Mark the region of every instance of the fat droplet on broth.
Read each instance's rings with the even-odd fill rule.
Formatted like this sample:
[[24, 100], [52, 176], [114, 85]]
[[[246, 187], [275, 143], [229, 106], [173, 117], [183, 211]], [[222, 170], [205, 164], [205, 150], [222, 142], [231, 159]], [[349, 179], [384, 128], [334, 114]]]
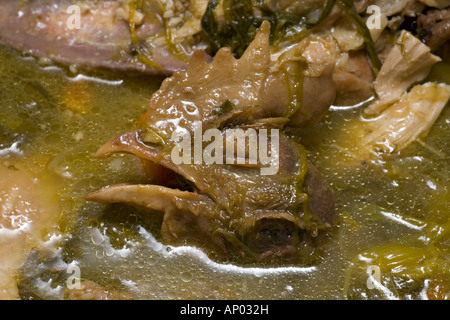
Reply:
[[153, 255], [152, 255], [146, 259], [146, 264], [152, 266], [154, 265], [158, 262], [159, 258], [158, 258]]
[[95, 245], [99, 245], [103, 243], [104, 239], [103, 235], [100, 232], [97, 228], [91, 228], [90, 232], [92, 244], [93, 242]]
[[193, 277], [192, 273], [188, 271], [185, 271], [181, 273], [181, 277], [182, 281], [186, 282], [190, 282], [191, 281]]
[[185, 111], [190, 115], [200, 116], [199, 115], [199, 111], [197, 107], [194, 103], [187, 101], [182, 101]]

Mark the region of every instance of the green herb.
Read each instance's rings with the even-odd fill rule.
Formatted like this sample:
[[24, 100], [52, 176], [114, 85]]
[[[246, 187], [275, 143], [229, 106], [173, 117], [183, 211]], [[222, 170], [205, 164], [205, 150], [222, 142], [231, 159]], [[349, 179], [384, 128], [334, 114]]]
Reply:
[[214, 109], [214, 113], [219, 116], [228, 113], [233, 110], [233, 109], [235, 106], [231, 101], [227, 99], [222, 105], [217, 108]]
[[335, 4], [339, 5], [343, 11], [347, 14], [356, 27], [361, 36], [364, 38], [365, 48], [370, 59], [372, 64], [373, 73], [376, 75], [381, 67], [381, 63], [376, 52], [375, 46], [369, 31], [365, 22], [362, 18], [357, 12], [352, 0], [328, 0], [318, 19], [312, 22], [310, 20], [308, 23], [311, 27], [320, 23], [328, 16]]
[[[375, 75], [377, 75], [381, 67], [381, 63], [376, 52], [375, 46], [373, 41], [369, 30], [365, 22], [362, 18], [357, 12], [355, 8], [354, 4], [352, 0], [338, 0], [338, 3], [342, 9], [346, 12], [355, 25], [358, 31], [362, 35], [365, 44], [365, 48], [370, 59], [372, 64], [372, 68]], [[329, 2], [333, 2], [336, 0], [329, 0]]]
[[[286, 13], [287, 12], [274, 12], [266, 7], [262, 0], [257, 0], [253, 2], [250, 0], [223, 0], [224, 22], [219, 24], [216, 14], [216, 9], [219, 4], [219, 0], [210, 0], [201, 21], [203, 30], [211, 43], [213, 54], [223, 47], [229, 47], [236, 57], [240, 57], [242, 55], [249, 44], [254, 38], [259, 27], [264, 20], [268, 21], [271, 25], [271, 42], [279, 42], [287, 40], [292, 41], [299, 41], [306, 36], [308, 30], [320, 23], [328, 16], [335, 5], [339, 5], [352, 21], [364, 39], [365, 47], [371, 61], [374, 74], [376, 75], [381, 67], [381, 63], [376, 53], [375, 47], [369, 31], [364, 21], [357, 12], [352, 0], [328, 0], [317, 19], [312, 21], [305, 16]], [[255, 15], [255, 11], [260, 12]]]
[[158, 64], [152, 61], [150, 53], [145, 49], [141, 45], [136, 33], [136, 26], [135, 17], [136, 11], [142, 8], [144, 4], [142, 0], [133, 0], [128, 4], [129, 12], [129, 20], [128, 22], [130, 30], [132, 43], [135, 49], [138, 54], [138, 60], [146, 65], [147, 65], [156, 69], [161, 69], [162, 67]]
[[[274, 12], [270, 10], [260, 1], [254, 4], [251, 0], [223, 0], [224, 23], [219, 23], [215, 12], [220, 0], [210, 0], [201, 21], [203, 29], [211, 44], [214, 55], [221, 47], [229, 47], [236, 57], [240, 57], [254, 38], [262, 21], [269, 21], [271, 25], [271, 40], [278, 39], [285, 39], [291, 36], [300, 37], [305, 36], [302, 31], [305, 24], [305, 18], [301, 16], [286, 13]], [[298, 27], [295, 31], [289, 30], [294, 27]], [[259, 14], [255, 15], [255, 11], [259, 11]]]
[[210, 0], [205, 13], [202, 19], [202, 27], [211, 42], [212, 48], [215, 54], [221, 47], [229, 47], [239, 58], [243, 53], [256, 34], [257, 29], [260, 23], [255, 18], [252, 13], [253, 5], [250, 0], [236, 1], [238, 0], [224, 0], [223, 4], [224, 14], [226, 21], [223, 25], [219, 25], [215, 15], [215, 10], [218, 4], [219, 0]]

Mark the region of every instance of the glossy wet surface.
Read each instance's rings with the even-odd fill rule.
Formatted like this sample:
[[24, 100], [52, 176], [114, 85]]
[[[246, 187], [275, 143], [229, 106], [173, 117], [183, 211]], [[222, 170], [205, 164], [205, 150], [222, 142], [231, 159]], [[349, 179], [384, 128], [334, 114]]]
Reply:
[[[58, 204], [52, 211], [55, 222], [49, 226], [34, 225], [41, 238], [30, 238], [35, 251], [22, 252], [27, 261], [19, 273], [19, 295], [23, 298], [63, 298], [68, 296], [72, 266], [77, 266], [82, 279], [90, 280], [109, 290], [118, 290], [128, 297], [144, 299], [209, 298], [262, 299], [410, 298], [419, 299], [439, 284], [447, 291], [450, 283], [449, 264], [449, 162], [450, 142], [449, 138], [450, 112], [447, 106], [426, 138], [411, 145], [400, 153], [377, 162], [354, 162], [347, 156], [351, 143], [348, 131], [350, 120], [360, 116], [361, 108], [332, 108], [319, 125], [292, 133], [311, 151], [310, 159], [325, 176], [336, 193], [340, 223], [323, 249], [320, 264], [307, 268], [288, 266], [280, 268], [240, 267], [234, 264], [219, 264], [208, 259], [206, 254], [192, 247], [173, 247], [159, 242], [158, 230], [137, 216], [137, 209], [124, 205], [110, 205], [87, 202], [82, 197], [105, 185], [123, 182], [145, 182], [139, 163], [129, 155], [115, 155], [102, 161], [93, 156], [95, 151], [112, 136], [133, 129], [146, 109], [151, 95], [160, 85], [162, 78], [144, 77], [127, 78], [122, 75], [76, 75], [56, 67], [40, 65], [33, 59], [22, 57], [6, 48], [0, 48], [0, 164], [8, 169], [26, 172], [39, 182], [37, 188], [51, 194]], [[380, 271], [380, 286], [370, 289], [368, 272], [370, 265]], [[0, 225], [0, 235], [4, 235], [11, 225]], [[435, 77], [442, 79], [444, 73], [435, 72]]]

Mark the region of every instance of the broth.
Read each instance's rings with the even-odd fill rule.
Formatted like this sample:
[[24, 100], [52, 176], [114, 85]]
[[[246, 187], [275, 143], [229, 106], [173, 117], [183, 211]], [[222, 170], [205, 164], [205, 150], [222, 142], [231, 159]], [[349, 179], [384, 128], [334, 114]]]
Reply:
[[[414, 143], [400, 153], [376, 162], [351, 164], [348, 160], [346, 147], [350, 141], [349, 122], [359, 116], [364, 105], [349, 107], [333, 107], [319, 124], [312, 128], [289, 132], [310, 151], [310, 159], [324, 175], [336, 194], [339, 223], [324, 246], [321, 262], [313, 267], [288, 266], [280, 268], [243, 267], [213, 262], [201, 251], [192, 247], [173, 247], [160, 242], [157, 228], [140, 218], [139, 209], [122, 204], [101, 204], [83, 201], [85, 195], [106, 185], [124, 182], [145, 182], [139, 161], [129, 155], [114, 155], [102, 161], [94, 156], [95, 151], [112, 136], [134, 128], [146, 110], [152, 93], [158, 89], [163, 78], [85, 72], [75, 73], [58, 67], [46, 65], [0, 46], [0, 164], [6, 167], [26, 170], [39, 179], [40, 184], [58, 200], [54, 223], [41, 231], [41, 239], [35, 241], [24, 265], [19, 271], [19, 297], [24, 298], [60, 299], [70, 297], [69, 281], [71, 266], [77, 266], [82, 279], [90, 280], [105, 288], [122, 293], [125, 297], [139, 299], [281, 299], [404, 298], [421, 299], [434, 282], [438, 281], [448, 291], [450, 286], [448, 229], [449, 225], [449, 134], [450, 112], [447, 105], [424, 141]], [[379, 266], [381, 288], [368, 288], [368, 266]], [[430, 77], [450, 83], [440, 65], [434, 69]], [[382, 256], [383, 252], [396, 253], [399, 259]]]

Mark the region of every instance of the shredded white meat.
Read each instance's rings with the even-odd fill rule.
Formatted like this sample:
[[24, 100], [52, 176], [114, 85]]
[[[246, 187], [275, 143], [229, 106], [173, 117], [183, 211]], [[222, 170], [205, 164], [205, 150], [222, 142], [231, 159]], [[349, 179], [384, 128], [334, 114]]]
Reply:
[[405, 148], [414, 141], [426, 135], [449, 100], [450, 96], [450, 85], [427, 82], [427, 83], [414, 86], [409, 92], [404, 94], [400, 100], [387, 108], [378, 117], [357, 119], [350, 125], [349, 132], [351, 132], [352, 138], [345, 138], [353, 141], [353, 146], [357, 146], [351, 152], [354, 158], [360, 160], [368, 160], [375, 159], [387, 154], [400, 151]]
[[428, 75], [432, 66], [441, 60], [439, 57], [432, 54], [429, 47], [424, 44], [417, 38], [413, 36], [410, 32], [403, 30], [398, 38], [396, 43], [389, 53], [380, 71], [375, 80], [374, 85], [378, 99], [364, 111], [370, 114], [375, 114], [380, 112], [392, 104], [400, 100], [403, 95], [411, 86], [424, 80]]

